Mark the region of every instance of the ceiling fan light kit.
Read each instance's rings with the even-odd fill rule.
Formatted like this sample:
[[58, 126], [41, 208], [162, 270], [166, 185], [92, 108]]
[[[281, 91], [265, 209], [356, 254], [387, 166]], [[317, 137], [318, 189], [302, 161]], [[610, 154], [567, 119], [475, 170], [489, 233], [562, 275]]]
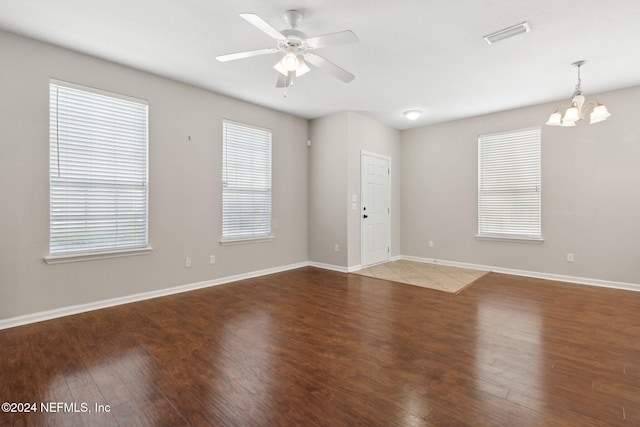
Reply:
[[355, 77], [354, 75], [313, 52], [316, 49], [337, 45], [357, 42], [358, 38], [353, 32], [348, 30], [310, 38], [304, 33], [296, 29], [304, 15], [298, 10], [289, 10], [284, 13], [284, 20], [291, 28], [281, 31], [277, 30], [257, 15], [245, 13], [239, 15], [244, 19], [277, 41], [277, 47], [234, 53], [215, 57], [220, 62], [224, 62], [269, 54], [283, 53], [282, 57], [273, 67], [280, 73], [275, 86], [285, 88], [292, 85], [295, 77], [299, 77], [310, 71], [309, 64], [336, 77], [346, 83], [352, 81]]
[[280, 62], [287, 71], [296, 71], [300, 65], [300, 61], [295, 53], [291, 52], [287, 52]]
[[[578, 80], [572, 97], [571, 104], [559, 107], [555, 112], [550, 115], [546, 125], [552, 126], [575, 127], [577, 122], [584, 119], [589, 109], [591, 108], [590, 119], [590, 124], [601, 122], [611, 116], [606, 107], [597, 101], [589, 101], [582, 95], [581, 84], [580, 67], [587, 61], [581, 60], [573, 63], [572, 65], [578, 68]], [[562, 109], [566, 109], [563, 116]]]

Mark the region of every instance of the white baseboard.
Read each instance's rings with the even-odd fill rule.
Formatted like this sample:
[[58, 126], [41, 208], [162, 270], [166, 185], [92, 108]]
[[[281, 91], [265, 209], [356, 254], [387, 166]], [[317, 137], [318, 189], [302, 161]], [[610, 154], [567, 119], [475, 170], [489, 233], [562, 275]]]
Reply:
[[[140, 301], [151, 299], [233, 282], [310, 266], [343, 273], [349, 273], [361, 269], [360, 265], [346, 267], [309, 261], [234, 275], [216, 279], [158, 290], [78, 305], [71, 306], [0, 320], [0, 330], [100, 309]], [[587, 285], [627, 290], [640, 291], [640, 284], [611, 281], [521, 270], [459, 262], [410, 256], [393, 256], [390, 261], [405, 260], [495, 272], [507, 274]]]
[[[358, 265], [348, 266], [349, 267], [328, 264], [315, 262], [309, 262], [308, 266], [311, 266], [343, 273], [350, 273], [358, 271], [364, 267], [362, 265]], [[396, 259], [391, 259], [389, 260], [393, 261]]]
[[348, 271], [349, 273], [358, 271], [364, 268], [367, 268], [372, 267], [376, 265], [383, 264], [389, 262], [399, 261], [399, 260], [403, 259], [402, 255], [395, 255], [397, 256], [393, 256], [386, 260], [381, 262], [365, 266], [360, 265], [356, 265], [348, 267]]
[[483, 265], [474, 264], [451, 261], [425, 258], [410, 256], [402, 256], [402, 259], [412, 261], [443, 265], [471, 269], [488, 271], [519, 276], [535, 278], [579, 284], [635, 291], [640, 291], [640, 284], [602, 280], [589, 278], [571, 276], [549, 273], [545, 273]]
[[328, 270], [344, 273], [347, 273], [356, 270], [350, 270], [350, 268], [342, 266], [335, 265], [323, 263], [310, 261], [307, 265], [310, 266]]
[[204, 288], [257, 277], [305, 267], [311, 264], [307, 262], [303, 262], [294, 264], [239, 274], [211, 280], [172, 287], [164, 289], [125, 296], [84, 304], [76, 305], [30, 314], [18, 316], [6, 319], [0, 320], [0, 330], [76, 314], [121, 305], [175, 294]]
[[454, 267], [464, 268], [476, 270], [493, 271], [493, 267], [482, 265], [466, 263], [451, 261], [436, 259], [426, 258], [411, 256], [402, 256], [401, 259], [404, 260], [432, 264], [436, 264]]

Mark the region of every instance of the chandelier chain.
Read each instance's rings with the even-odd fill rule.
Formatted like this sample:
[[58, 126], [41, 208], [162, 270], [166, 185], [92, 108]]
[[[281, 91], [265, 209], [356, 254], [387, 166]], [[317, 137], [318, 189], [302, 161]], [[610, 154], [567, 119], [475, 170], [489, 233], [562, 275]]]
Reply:
[[578, 71], [578, 80], [574, 90], [573, 97], [577, 96], [582, 94], [581, 87], [581, 65], [583, 64], [578, 64], [577, 66], [576, 64]]

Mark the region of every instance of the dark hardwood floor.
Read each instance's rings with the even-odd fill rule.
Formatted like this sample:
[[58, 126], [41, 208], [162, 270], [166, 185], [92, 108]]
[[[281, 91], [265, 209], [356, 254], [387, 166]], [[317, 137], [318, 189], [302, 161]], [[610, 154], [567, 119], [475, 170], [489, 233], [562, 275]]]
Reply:
[[[457, 295], [355, 275], [336, 273], [312, 267], [0, 331], [0, 402], [36, 402], [36, 413], [0, 413], [0, 425], [87, 425], [356, 426], [541, 426], [640, 425], [640, 293], [560, 283], [491, 273]], [[56, 413], [42, 413], [41, 401], [55, 408], [55, 401], [69, 404]], [[110, 405], [101, 412], [94, 405]]]

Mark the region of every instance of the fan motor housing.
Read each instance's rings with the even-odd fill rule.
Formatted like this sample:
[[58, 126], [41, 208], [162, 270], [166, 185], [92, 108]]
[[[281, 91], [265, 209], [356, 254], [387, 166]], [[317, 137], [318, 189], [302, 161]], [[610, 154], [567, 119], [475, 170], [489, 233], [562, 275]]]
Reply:
[[287, 29], [280, 32], [287, 37], [287, 43], [289, 46], [294, 45], [298, 46], [302, 44], [307, 37], [305, 33], [294, 29]]

